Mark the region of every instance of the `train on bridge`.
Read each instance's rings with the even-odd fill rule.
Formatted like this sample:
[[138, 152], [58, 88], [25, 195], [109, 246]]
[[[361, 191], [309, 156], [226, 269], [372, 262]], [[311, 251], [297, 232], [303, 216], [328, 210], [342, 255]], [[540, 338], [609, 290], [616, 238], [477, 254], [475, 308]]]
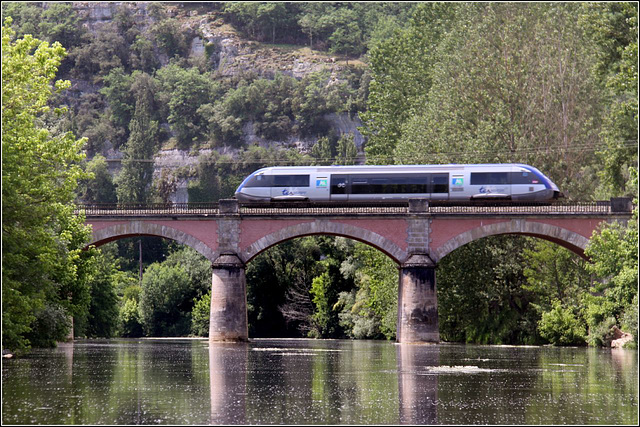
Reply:
[[421, 198], [433, 201], [462, 202], [477, 202], [481, 201], [549, 203], [563, 196], [557, 186], [546, 176], [536, 168], [523, 164], [450, 164], [446, 165], [333, 166], [299, 166], [262, 168], [249, 175], [236, 190], [235, 197], [240, 203], [295, 201], [322, 202], [396, 202], [414, 198]]

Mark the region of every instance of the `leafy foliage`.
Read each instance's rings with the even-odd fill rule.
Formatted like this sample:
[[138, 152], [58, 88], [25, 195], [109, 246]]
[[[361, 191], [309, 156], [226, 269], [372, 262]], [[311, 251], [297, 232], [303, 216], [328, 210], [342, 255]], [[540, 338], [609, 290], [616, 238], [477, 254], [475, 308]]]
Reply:
[[130, 124], [130, 135], [124, 150], [124, 156], [120, 173], [117, 178], [117, 194], [119, 203], [144, 203], [151, 200], [150, 189], [153, 176], [153, 155], [157, 149], [156, 138], [158, 131], [158, 123], [151, 118], [154, 110], [153, 86], [154, 82], [148, 75], [140, 74], [133, 88], [136, 92], [136, 108]]
[[575, 11], [572, 5], [553, 6], [546, 4], [477, 4], [461, 11], [456, 23], [439, 45], [436, 64], [427, 70], [434, 83], [422, 99], [424, 106], [403, 123], [395, 152], [396, 162], [412, 159], [418, 162], [518, 162], [536, 165], [555, 181], [568, 197], [575, 199], [594, 192], [594, 180], [587, 178], [597, 140], [603, 93], [588, 69], [592, 55], [575, 20]]
[[[366, 70], [336, 64], [333, 74], [320, 71], [298, 79], [282, 73], [259, 75], [251, 71], [228, 78], [217, 71], [222, 46], [209, 42], [205, 57], [189, 57], [189, 44], [195, 33], [155, 2], [146, 7], [153, 24], [139, 23], [127, 3], [117, 7], [112, 21], [86, 31], [72, 5], [4, 2], [1, 16], [13, 16], [15, 36], [3, 28], [3, 346], [49, 345], [65, 335], [72, 314], [77, 335], [109, 336], [117, 332], [123, 336], [207, 334], [209, 274], [208, 261], [157, 239], [142, 238], [146, 270], [142, 288], [137, 282], [137, 241], [124, 240], [100, 254], [95, 251], [79, 252], [88, 233], [69, 202], [79, 180], [78, 200], [94, 202], [169, 200], [178, 179], [189, 179], [189, 201], [213, 201], [230, 196], [245, 176], [259, 167], [281, 164], [353, 164], [358, 154], [352, 135], [338, 135], [328, 124], [339, 113], [363, 118], [367, 163], [413, 163], [514, 161], [534, 164], [551, 176], [571, 198], [588, 199], [637, 194], [637, 114], [637, 5], [630, 3], [538, 4], [478, 3], [461, 7], [452, 3], [214, 3], [202, 6], [246, 36], [259, 42], [304, 44], [351, 61], [357, 57], [370, 65]], [[536, 343], [608, 345], [614, 326], [637, 333], [637, 219], [607, 227], [592, 238], [589, 265], [562, 248], [528, 239], [489, 238], [466, 246], [447, 256], [438, 268], [438, 283], [441, 338], [453, 341], [492, 343]], [[387, 257], [371, 248], [345, 240], [313, 237], [291, 241], [270, 249], [251, 262], [247, 270], [250, 335], [394, 338], [397, 313], [397, 269]], [[197, 166], [159, 172], [153, 182], [153, 157], [159, 148], [214, 149], [200, 156]], [[77, 82], [78, 91], [65, 95], [49, 86], [56, 72]], [[113, 181], [104, 158], [113, 148], [124, 153], [120, 175]], [[91, 158], [82, 174], [81, 142], [62, 130], [72, 129], [89, 140], [84, 147]], [[70, 51], [65, 60], [60, 45], [46, 46], [27, 36], [11, 45], [13, 38], [27, 34], [62, 44]], [[299, 141], [311, 147], [309, 155], [293, 149], [263, 148], [274, 141], [286, 147]], [[71, 109], [56, 115], [47, 105], [66, 102]], [[114, 290], [120, 316], [115, 321]]]
[[52, 83], [65, 51], [59, 43], [49, 44], [27, 36], [17, 40], [11, 26], [11, 19], [7, 18], [2, 31], [2, 166], [3, 246], [2, 290], [3, 310], [3, 346], [19, 351], [28, 348], [31, 342], [39, 343], [64, 339], [69, 326], [68, 317], [86, 312], [88, 303], [88, 285], [85, 281], [87, 270], [83, 264], [87, 260], [79, 253], [90, 235], [82, 217], [73, 214], [74, 191], [79, 179], [86, 177], [79, 166], [83, 156], [81, 151], [84, 140], [76, 140], [72, 133], [54, 134], [42, 126], [41, 121], [50, 111], [47, 103], [54, 93], [68, 87], [70, 82], [59, 81]]
[[184, 336], [190, 334], [194, 301], [202, 297], [210, 286], [211, 277], [209, 262], [191, 248], [186, 248], [170, 255], [165, 262], [151, 264], [145, 271], [142, 279], [139, 305], [140, 321], [147, 336]]
[[210, 317], [211, 295], [210, 291], [205, 294], [199, 299], [194, 299], [194, 305], [192, 313], [191, 335], [207, 337], [209, 335]]
[[359, 338], [377, 338], [384, 337], [388, 339], [395, 339], [398, 304], [397, 300], [398, 286], [397, 268], [393, 261], [385, 255], [372, 247], [359, 243], [355, 243], [350, 255], [341, 265], [341, 272], [347, 278], [354, 280], [355, 288], [352, 292], [340, 292], [339, 299], [333, 308], [340, 309], [339, 316], [340, 322], [348, 336]]
[[495, 236], [472, 242], [458, 249], [443, 259], [437, 271], [438, 282], [439, 322], [441, 339], [449, 341], [490, 344], [533, 343], [537, 340], [536, 330], [538, 317], [530, 306], [533, 295], [523, 287], [525, 280], [523, 269], [526, 264], [523, 251], [532, 244], [527, 239], [510, 236]]
[[584, 326], [574, 314], [570, 308], [563, 308], [557, 301], [551, 310], [542, 314], [539, 329], [542, 337], [554, 345], [578, 345], [585, 343], [585, 333]]
[[578, 21], [594, 45], [593, 50], [596, 56], [593, 67], [596, 75], [605, 89], [608, 100], [601, 134], [604, 144], [598, 155], [604, 166], [599, 172], [603, 187], [608, 195], [633, 195], [633, 188], [626, 188], [625, 184], [629, 178], [627, 174], [628, 168], [637, 164], [638, 106], [638, 88], [637, 75], [638, 53], [638, 5], [630, 2], [617, 3], [585, 3], [581, 7]]

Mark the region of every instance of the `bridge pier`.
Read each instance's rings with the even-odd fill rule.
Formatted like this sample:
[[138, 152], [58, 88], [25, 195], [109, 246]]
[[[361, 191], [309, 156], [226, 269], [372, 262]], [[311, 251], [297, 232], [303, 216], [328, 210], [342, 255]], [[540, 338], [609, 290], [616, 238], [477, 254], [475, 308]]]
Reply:
[[428, 342], [439, 343], [439, 334], [436, 287], [435, 264], [427, 255], [416, 254], [411, 256], [408, 260], [399, 266], [398, 313], [398, 319], [396, 339], [397, 343], [423, 343]]
[[236, 254], [221, 254], [212, 265], [212, 286], [210, 316], [209, 341], [248, 341], [248, 329], [245, 266]]

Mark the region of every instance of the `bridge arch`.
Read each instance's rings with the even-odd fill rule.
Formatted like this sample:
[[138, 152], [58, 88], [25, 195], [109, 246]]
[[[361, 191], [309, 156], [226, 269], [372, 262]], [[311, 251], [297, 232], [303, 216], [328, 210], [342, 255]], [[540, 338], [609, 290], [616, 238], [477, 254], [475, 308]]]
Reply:
[[364, 228], [338, 222], [334, 222], [329, 220], [317, 220], [315, 221], [293, 225], [267, 235], [259, 239], [248, 247], [241, 251], [241, 260], [246, 263], [265, 250], [273, 246], [288, 240], [295, 238], [313, 235], [328, 235], [339, 236], [353, 239], [369, 245], [383, 252], [397, 263], [401, 264], [408, 256], [407, 252], [402, 249], [388, 239], [379, 234]]
[[511, 220], [477, 227], [457, 235], [438, 247], [432, 250], [431, 256], [436, 263], [454, 250], [475, 240], [495, 235], [512, 234], [526, 235], [539, 238], [553, 242], [562, 246], [568, 249], [582, 257], [586, 258], [584, 251], [589, 243], [589, 238], [564, 228], [553, 225], [540, 222], [521, 220]]
[[164, 225], [151, 223], [143, 221], [132, 221], [130, 222], [113, 225], [93, 231], [91, 241], [88, 245], [100, 246], [109, 242], [129, 237], [142, 236], [153, 236], [166, 238], [191, 247], [212, 262], [214, 262], [219, 254], [199, 239], [185, 232], [175, 228]]

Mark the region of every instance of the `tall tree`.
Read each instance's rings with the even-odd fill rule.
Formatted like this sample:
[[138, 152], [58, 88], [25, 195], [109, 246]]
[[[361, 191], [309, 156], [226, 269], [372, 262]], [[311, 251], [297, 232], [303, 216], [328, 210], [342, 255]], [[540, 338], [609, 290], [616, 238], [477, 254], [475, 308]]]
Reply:
[[599, 173], [606, 196], [632, 195], [633, 188], [627, 188], [629, 166], [637, 166], [638, 126], [638, 4], [630, 2], [607, 2], [605, 3], [585, 3], [581, 5], [579, 22], [585, 33], [592, 42], [596, 58], [594, 69], [594, 74], [605, 89], [606, 98], [606, 112], [601, 134], [604, 144], [603, 148], [597, 153], [604, 167]]
[[152, 77], [144, 73], [135, 73], [136, 79], [132, 87], [136, 95], [136, 105], [133, 117], [129, 125], [130, 135], [124, 150], [124, 157], [122, 161], [122, 168], [116, 180], [118, 201], [122, 203], [145, 203], [151, 200], [153, 172], [154, 165], [153, 156], [157, 148], [158, 122], [152, 119], [154, 108], [153, 87], [154, 83]]
[[451, 3], [427, 3], [417, 6], [408, 27], [402, 30], [396, 30], [393, 36], [372, 47], [370, 51], [372, 79], [369, 86], [368, 109], [361, 115], [364, 125], [361, 132], [368, 138], [365, 148], [368, 163], [392, 163], [394, 149], [401, 136], [402, 126], [411, 116], [416, 108], [419, 112], [432, 85], [432, 70], [436, 60], [436, 48], [454, 21], [458, 6]]
[[[55, 134], [44, 128], [41, 122], [44, 115], [51, 113], [48, 103], [53, 94], [70, 86], [69, 81], [53, 81], [65, 51], [59, 43], [49, 44], [38, 40], [29, 35], [17, 40], [11, 26], [11, 19], [7, 18], [2, 29], [2, 240], [3, 247], [2, 262], [2, 346], [15, 350], [27, 349], [32, 342], [47, 343], [64, 338], [69, 326], [67, 317], [88, 310], [88, 284], [84, 281], [81, 250], [90, 235], [82, 217], [74, 215], [74, 193], [78, 179], [85, 177], [80, 165], [84, 140], [76, 140], [72, 133]], [[39, 328], [45, 324], [52, 327]]]
[[490, 162], [503, 161], [531, 163], [545, 171], [569, 197], [593, 198], [595, 175], [588, 179], [598, 141], [602, 93], [589, 71], [593, 56], [576, 21], [577, 4], [476, 3], [464, 9], [456, 26], [443, 41], [439, 48], [438, 62], [432, 73], [433, 85], [423, 105], [413, 110], [410, 119], [405, 121], [395, 155], [398, 163], [409, 159], [426, 162]]

